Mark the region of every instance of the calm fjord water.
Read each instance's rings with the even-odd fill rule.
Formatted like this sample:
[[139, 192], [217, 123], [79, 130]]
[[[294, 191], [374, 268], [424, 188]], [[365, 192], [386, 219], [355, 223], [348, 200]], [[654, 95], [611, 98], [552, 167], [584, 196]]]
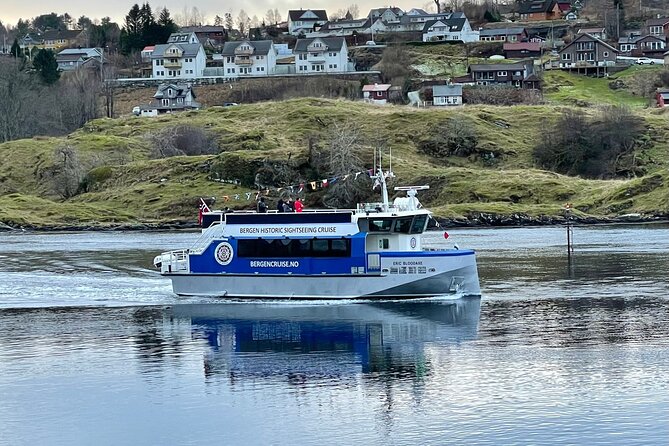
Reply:
[[669, 444], [669, 226], [577, 227], [575, 260], [567, 262], [562, 228], [452, 230], [447, 242], [439, 234], [429, 235], [429, 245], [456, 244], [477, 249], [484, 298], [447, 301], [332, 303], [246, 303], [176, 298], [168, 281], [157, 275], [150, 264], [155, 253], [189, 245], [196, 233], [0, 233], [0, 445], [28, 445], [305, 444]]

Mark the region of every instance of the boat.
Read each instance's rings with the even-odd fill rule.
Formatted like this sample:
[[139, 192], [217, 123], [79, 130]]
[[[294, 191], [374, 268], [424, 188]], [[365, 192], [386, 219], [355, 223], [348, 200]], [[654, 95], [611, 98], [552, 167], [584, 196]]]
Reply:
[[295, 299], [399, 299], [441, 296], [456, 298], [467, 296], [480, 296], [480, 290], [475, 252], [469, 249], [437, 249], [424, 247], [421, 239], [433, 214], [419, 203], [417, 196], [420, 191], [428, 189], [427, 185], [394, 187], [395, 191], [406, 194], [389, 202], [385, 173], [379, 165], [374, 176], [381, 189], [382, 202], [359, 204], [356, 209], [306, 209], [298, 213], [240, 211], [236, 212], [213, 211], [205, 212], [202, 217], [203, 231], [190, 248], [166, 252], [155, 257], [154, 264], [164, 276], [172, 280], [173, 290], [177, 295], [290, 300]]

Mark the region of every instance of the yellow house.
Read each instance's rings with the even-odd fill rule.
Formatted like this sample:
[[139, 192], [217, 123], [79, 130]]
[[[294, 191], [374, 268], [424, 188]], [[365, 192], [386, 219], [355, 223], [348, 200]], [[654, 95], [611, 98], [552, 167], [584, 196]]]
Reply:
[[75, 46], [78, 42], [78, 37], [82, 34], [82, 30], [48, 30], [42, 34], [42, 45], [39, 47], [46, 49], [57, 50], [68, 47]]

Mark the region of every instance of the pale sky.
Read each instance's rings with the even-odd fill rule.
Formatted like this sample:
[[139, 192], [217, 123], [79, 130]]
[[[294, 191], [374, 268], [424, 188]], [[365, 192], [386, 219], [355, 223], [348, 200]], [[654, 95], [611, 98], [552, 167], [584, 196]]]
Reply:
[[[326, 9], [329, 14], [346, 7], [351, 4], [358, 4], [361, 16], [366, 15], [371, 8], [387, 6], [384, 0], [361, 0], [357, 1], [347, 0], [340, 1], [316, 0], [255, 0], [251, 2], [236, 0], [225, 2], [218, 0], [199, 0], [195, 2], [185, 2], [181, 0], [159, 0], [149, 2], [154, 12], [166, 5], [172, 16], [183, 14], [184, 8], [191, 9], [196, 6], [205, 16], [211, 24], [215, 15], [222, 15], [231, 10], [235, 18], [240, 9], [244, 9], [249, 16], [257, 15], [262, 20], [267, 10], [278, 8], [285, 20], [288, 9]], [[66, 0], [62, 2], [54, 2], [50, 0], [1, 0], [0, 21], [4, 24], [15, 25], [19, 18], [30, 19], [40, 15], [54, 12], [59, 15], [67, 12], [76, 19], [84, 14], [92, 19], [108, 16], [121, 25], [124, 17], [135, 2], [142, 5], [142, 1], [128, 1], [124, 2], [104, 0]], [[422, 8], [434, 3], [430, 0], [399, 0], [391, 2], [393, 6], [397, 6], [405, 10], [415, 7]]]

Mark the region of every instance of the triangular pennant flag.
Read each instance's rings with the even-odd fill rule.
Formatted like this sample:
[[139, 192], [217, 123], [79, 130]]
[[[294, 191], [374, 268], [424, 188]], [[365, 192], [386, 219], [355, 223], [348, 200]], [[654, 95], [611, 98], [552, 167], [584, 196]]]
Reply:
[[229, 197], [228, 195], [224, 195], [223, 197], [224, 201], [225, 202], [229, 201]]
[[323, 179], [322, 182], [323, 187], [328, 187], [328, 179]]
[[240, 195], [239, 194], [235, 194], [234, 197], [235, 200], [239, 200], [240, 199]]
[[348, 174], [344, 176], [342, 180], [345, 181], [349, 178], [350, 175]]
[[312, 190], [316, 190], [317, 186], [316, 187], [316, 183], [317, 182], [314, 181], [310, 182], [310, 183]]
[[304, 183], [302, 181], [299, 185], [299, 188], [298, 193], [301, 193], [303, 191], [304, 187]]
[[246, 195], [246, 199], [249, 200], [251, 199], [251, 196], [252, 192], [246, 192], [245, 195]]
[[355, 180], [357, 180], [358, 176], [362, 173], [360, 172], [356, 172], [355, 175]]

